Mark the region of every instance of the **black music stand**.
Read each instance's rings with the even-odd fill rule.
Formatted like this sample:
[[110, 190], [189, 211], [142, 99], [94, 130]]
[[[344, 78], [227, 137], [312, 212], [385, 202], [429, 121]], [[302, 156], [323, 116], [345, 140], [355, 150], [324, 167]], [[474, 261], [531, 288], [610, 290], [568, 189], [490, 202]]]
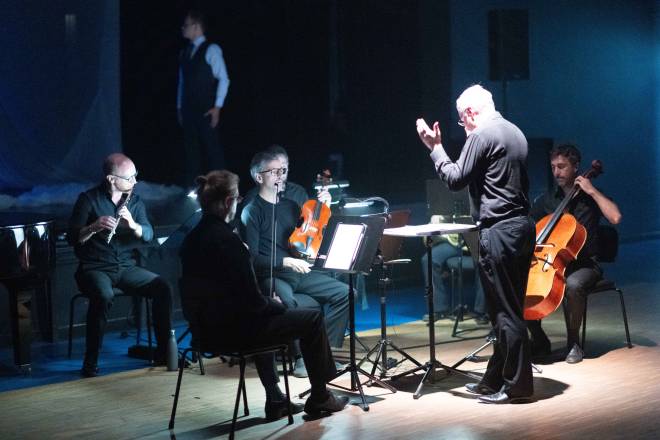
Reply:
[[[429, 217], [433, 215], [441, 215], [449, 219], [454, 223], [473, 223], [472, 217], [469, 215], [470, 203], [467, 188], [459, 191], [452, 191], [441, 181], [437, 179], [427, 180], [426, 191], [427, 189], [427, 207]], [[452, 312], [454, 316], [454, 322], [451, 337], [455, 337], [460, 333], [466, 330], [458, 330], [459, 323], [464, 320], [467, 306], [464, 302], [463, 255], [463, 245], [466, 243], [475, 264], [475, 278], [476, 276], [476, 270], [478, 246], [478, 238], [469, 240], [464, 236], [473, 232], [459, 233], [460, 238], [456, 257], [458, 258], [458, 288], [457, 303], [453, 307]], [[452, 301], [454, 292], [452, 288]]]
[[427, 380], [433, 382], [437, 379], [436, 374], [438, 369], [444, 369], [447, 375], [453, 373], [457, 373], [479, 381], [480, 377], [471, 373], [457, 369], [452, 366], [445, 365], [436, 359], [435, 348], [435, 324], [432, 275], [432, 236], [448, 233], [459, 233], [468, 231], [477, 228], [472, 225], [450, 224], [430, 224], [417, 227], [410, 227], [396, 228], [388, 231], [388, 235], [395, 235], [409, 237], [425, 237], [425, 241], [428, 261], [427, 267], [428, 275], [428, 283], [426, 287], [426, 294], [429, 319], [429, 361], [422, 365], [417, 366], [405, 372], [392, 376], [390, 380], [396, 380], [401, 377], [415, 373], [418, 371], [424, 371], [424, 374], [413, 396], [417, 400], [421, 395], [422, 389], [424, 384]]
[[[314, 269], [318, 270], [349, 273], [349, 347], [350, 360], [329, 382], [349, 372], [351, 376], [351, 384], [350, 388], [330, 383], [330, 385], [349, 391], [359, 391], [362, 402], [361, 406], [364, 411], [369, 410], [358, 374], [367, 377], [370, 383], [375, 383], [396, 393], [396, 389], [358, 367], [356, 363], [355, 346], [355, 317], [353, 279], [353, 275], [357, 273], [369, 274], [385, 224], [385, 218], [381, 216], [363, 217], [341, 216], [332, 216], [324, 236], [330, 240], [324, 239], [321, 246], [315, 262]], [[310, 391], [305, 391], [300, 397], [305, 395]]]

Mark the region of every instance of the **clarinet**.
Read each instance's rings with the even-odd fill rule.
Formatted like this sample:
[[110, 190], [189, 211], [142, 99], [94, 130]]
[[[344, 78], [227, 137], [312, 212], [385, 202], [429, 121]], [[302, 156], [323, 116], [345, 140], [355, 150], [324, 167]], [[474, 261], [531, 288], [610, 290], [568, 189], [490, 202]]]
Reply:
[[[131, 189], [128, 193], [124, 193], [121, 198], [118, 205], [117, 204], [116, 212], [118, 212], [125, 206], [129, 203], [133, 190]], [[114, 217], [117, 221], [116, 225], [110, 230], [106, 239], [106, 242], [109, 244], [116, 232], [117, 225], [119, 224], [119, 217]]]

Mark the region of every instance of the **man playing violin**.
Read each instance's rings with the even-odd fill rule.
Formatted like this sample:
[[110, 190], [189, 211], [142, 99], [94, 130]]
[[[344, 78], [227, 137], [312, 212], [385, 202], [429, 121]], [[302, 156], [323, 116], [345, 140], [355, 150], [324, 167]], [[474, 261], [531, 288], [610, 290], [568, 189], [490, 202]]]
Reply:
[[[257, 277], [264, 292], [270, 292], [271, 278], [271, 252], [274, 248], [274, 259], [272, 263], [272, 273], [273, 289], [287, 308], [310, 307], [309, 300], [305, 303], [305, 297], [296, 294], [303, 294], [315, 300], [325, 311], [325, 319], [330, 346], [337, 348], [342, 346], [348, 318], [348, 286], [323, 272], [311, 270], [311, 264], [303, 259], [293, 256], [288, 247], [288, 239], [296, 227], [300, 214], [300, 208], [296, 201], [278, 196], [285, 187], [287, 170], [277, 155], [265, 151], [256, 154], [251, 163], [250, 172], [258, 188], [258, 195], [244, 207], [241, 215], [242, 233], [252, 256]], [[319, 194], [319, 201], [330, 204], [330, 194], [325, 190]], [[300, 375], [304, 375], [302, 359], [298, 358], [296, 362]], [[276, 225], [273, 244], [273, 208], [275, 208]]]
[[[577, 185], [581, 190], [568, 206], [566, 211], [575, 217], [578, 223], [585, 227], [587, 234], [586, 242], [574, 261], [569, 264], [565, 271], [566, 283], [564, 295], [566, 299], [567, 351], [566, 363], [577, 363], [582, 361], [584, 353], [579, 343], [579, 333], [584, 311], [586, 294], [602, 277], [602, 270], [596, 262], [597, 244], [597, 227], [602, 217], [612, 224], [618, 224], [622, 217], [617, 205], [593, 186], [590, 179], [579, 175], [578, 171], [581, 159], [580, 151], [573, 144], [556, 145], [550, 152], [550, 164], [557, 188], [538, 197], [533, 203], [531, 214], [536, 222], [546, 215], [554, 212], [566, 195]], [[528, 321], [528, 327], [532, 336], [532, 355], [548, 355], [551, 351], [550, 342], [538, 321]]]
[[485, 373], [480, 382], [465, 385], [468, 391], [481, 395], [478, 400], [487, 403], [503, 403], [529, 398], [534, 394], [529, 344], [523, 309], [528, 274], [534, 247], [535, 230], [533, 221], [528, 215], [527, 141], [518, 127], [506, 120], [496, 111], [491, 93], [477, 84], [463, 92], [456, 102], [460, 125], [465, 129], [467, 138], [457, 161], [453, 162], [446, 153], [441, 142], [441, 132], [437, 121], [431, 129], [422, 118], [415, 123], [420, 138], [429, 150], [439, 176], [451, 190], [459, 190], [469, 185], [472, 217], [479, 222], [479, 272], [486, 299], [488, 312], [497, 339]]
[[[107, 157], [103, 164], [104, 179], [101, 184], [81, 194], [78, 198], [69, 221], [68, 241], [74, 248], [80, 263], [75, 277], [81, 291], [89, 297], [86, 331], [86, 351], [81, 373], [85, 378], [98, 375], [98, 357], [102, 342], [108, 315], [114, 298], [113, 287], [117, 287], [129, 293], [153, 299], [153, 313], [155, 334], [158, 345], [154, 357], [155, 363], [164, 365], [167, 345], [171, 324], [171, 288], [165, 280], [156, 274], [137, 266], [134, 252], [137, 246], [153, 239], [153, 229], [147, 217], [145, 205], [137, 194], [131, 194], [130, 200], [126, 198], [133, 190], [136, 183], [137, 172], [134, 163], [126, 156], [118, 152]], [[110, 237], [111, 230], [116, 232]]]

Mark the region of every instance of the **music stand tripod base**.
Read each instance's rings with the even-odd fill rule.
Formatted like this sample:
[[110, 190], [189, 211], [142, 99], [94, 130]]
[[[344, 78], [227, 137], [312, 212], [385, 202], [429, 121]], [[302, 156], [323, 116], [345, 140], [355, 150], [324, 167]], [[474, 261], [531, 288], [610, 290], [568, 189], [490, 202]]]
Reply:
[[471, 231], [476, 229], [477, 227], [473, 225], [450, 223], [440, 223], [415, 226], [407, 226], [400, 228], [394, 228], [385, 230], [385, 235], [394, 235], [408, 237], [425, 237], [426, 248], [427, 252], [427, 262], [428, 284], [426, 288], [426, 295], [429, 320], [429, 361], [422, 365], [417, 366], [405, 372], [392, 376], [390, 380], [396, 380], [402, 377], [422, 371], [424, 372], [421, 380], [413, 396], [414, 399], [421, 397], [424, 384], [428, 381], [433, 382], [437, 380], [437, 369], [443, 369], [447, 374], [441, 378], [444, 378], [453, 373], [464, 375], [470, 378], [474, 378], [479, 379], [479, 377], [472, 374], [443, 364], [436, 359], [435, 346], [435, 318], [433, 298], [432, 271], [432, 243], [431, 236], [449, 233], [455, 233]]
[[[367, 378], [370, 383], [375, 383], [395, 393], [396, 389], [360, 368], [356, 363], [355, 344], [356, 340], [355, 331], [355, 304], [353, 284], [353, 274], [360, 272], [368, 273], [370, 269], [384, 228], [385, 218], [380, 216], [368, 217], [332, 216], [324, 236], [332, 239], [323, 241], [313, 268], [320, 270], [349, 273], [349, 341], [350, 360], [348, 364], [334, 375], [328, 382], [329, 385], [349, 391], [358, 391], [361, 399], [361, 407], [365, 412], [369, 409], [359, 377], [360, 374]], [[346, 373], [350, 373], [350, 388], [334, 384], [331, 382]], [[311, 391], [309, 390], [298, 396], [303, 397]]]

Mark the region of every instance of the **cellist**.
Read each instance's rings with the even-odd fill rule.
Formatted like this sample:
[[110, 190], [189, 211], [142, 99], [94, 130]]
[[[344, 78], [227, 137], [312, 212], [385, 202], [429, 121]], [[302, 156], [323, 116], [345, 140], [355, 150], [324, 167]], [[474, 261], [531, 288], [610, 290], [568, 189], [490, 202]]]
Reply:
[[[576, 184], [581, 190], [568, 205], [567, 212], [573, 215], [580, 224], [585, 227], [587, 234], [586, 242], [576, 259], [569, 264], [565, 271], [566, 283], [565, 291], [567, 320], [567, 363], [577, 363], [582, 361], [584, 353], [579, 343], [579, 332], [585, 305], [585, 293], [602, 278], [602, 270], [596, 262], [597, 243], [596, 230], [602, 216], [612, 224], [619, 224], [622, 216], [616, 204], [596, 188], [589, 179], [579, 175], [581, 155], [577, 147], [570, 144], [554, 146], [550, 153], [550, 165], [556, 184], [556, 188], [540, 196], [534, 201], [530, 214], [536, 221], [553, 212]], [[532, 336], [532, 356], [543, 356], [551, 353], [551, 345], [539, 321], [528, 321], [528, 327]]]

